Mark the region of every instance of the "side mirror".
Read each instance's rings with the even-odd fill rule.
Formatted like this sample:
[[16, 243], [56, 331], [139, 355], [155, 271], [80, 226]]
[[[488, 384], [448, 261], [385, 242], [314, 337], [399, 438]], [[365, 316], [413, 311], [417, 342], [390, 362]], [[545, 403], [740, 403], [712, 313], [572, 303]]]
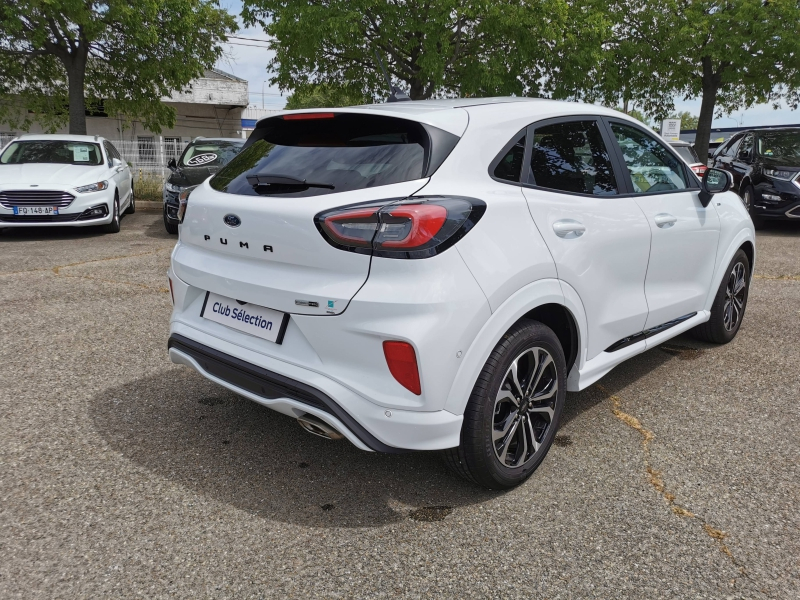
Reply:
[[112, 162], [112, 168], [117, 168], [123, 165], [122, 161], [118, 158], [112, 158], [111, 164]]
[[733, 184], [732, 175], [727, 171], [715, 168], [708, 168], [703, 175], [701, 187], [700, 200], [704, 207], [710, 203], [711, 199], [714, 194], [722, 193], [730, 190]]
[[168, 161], [167, 166], [171, 171], [175, 172], [177, 169], [177, 164], [175, 158], [172, 158]]

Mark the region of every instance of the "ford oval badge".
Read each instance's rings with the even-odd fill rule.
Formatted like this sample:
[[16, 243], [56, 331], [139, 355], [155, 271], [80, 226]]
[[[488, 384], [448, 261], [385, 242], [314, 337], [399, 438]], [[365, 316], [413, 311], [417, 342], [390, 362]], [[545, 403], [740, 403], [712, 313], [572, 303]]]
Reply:
[[224, 216], [223, 220], [226, 225], [233, 228], [237, 227], [241, 225], [241, 219], [236, 215], [232, 214], [228, 214]]

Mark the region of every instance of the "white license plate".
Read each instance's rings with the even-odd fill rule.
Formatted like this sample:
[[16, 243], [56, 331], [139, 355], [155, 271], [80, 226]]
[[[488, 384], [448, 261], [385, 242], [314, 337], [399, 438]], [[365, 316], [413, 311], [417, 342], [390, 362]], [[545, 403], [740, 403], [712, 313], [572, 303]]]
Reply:
[[278, 344], [282, 343], [289, 318], [289, 314], [252, 304], [242, 302], [212, 293], [207, 292], [200, 316], [207, 319]]
[[50, 206], [13, 206], [14, 215], [58, 215], [58, 208]]

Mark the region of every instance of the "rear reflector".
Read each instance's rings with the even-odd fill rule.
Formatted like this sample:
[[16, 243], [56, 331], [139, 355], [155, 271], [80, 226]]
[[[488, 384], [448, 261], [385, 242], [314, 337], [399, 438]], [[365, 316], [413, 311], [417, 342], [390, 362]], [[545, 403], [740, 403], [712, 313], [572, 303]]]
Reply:
[[388, 367], [394, 378], [403, 386], [416, 395], [421, 395], [421, 389], [418, 368], [414, 349], [408, 342], [394, 341], [383, 341], [383, 348]]
[[171, 278], [168, 277], [170, 293], [171, 295], [172, 303], [174, 306], [175, 302], [174, 297], [174, 293], [173, 284]]
[[309, 113], [291, 114], [283, 115], [282, 118], [284, 120], [303, 120], [326, 119], [331, 119], [335, 117], [334, 113], [328, 112], [322, 113]]

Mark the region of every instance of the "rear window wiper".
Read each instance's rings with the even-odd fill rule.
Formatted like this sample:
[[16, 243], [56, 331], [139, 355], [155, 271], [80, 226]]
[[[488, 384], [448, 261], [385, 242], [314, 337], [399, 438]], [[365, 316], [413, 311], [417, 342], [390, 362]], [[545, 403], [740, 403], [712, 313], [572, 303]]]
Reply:
[[311, 188], [335, 189], [334, 185], [324, 183], [308, 182], [307, 180], [285, 175], [250, 175], [246, 176], [247, 181], [254, 189], [257, 193], [261, 194], [280, 193], [284, 191], [302, 191]]

